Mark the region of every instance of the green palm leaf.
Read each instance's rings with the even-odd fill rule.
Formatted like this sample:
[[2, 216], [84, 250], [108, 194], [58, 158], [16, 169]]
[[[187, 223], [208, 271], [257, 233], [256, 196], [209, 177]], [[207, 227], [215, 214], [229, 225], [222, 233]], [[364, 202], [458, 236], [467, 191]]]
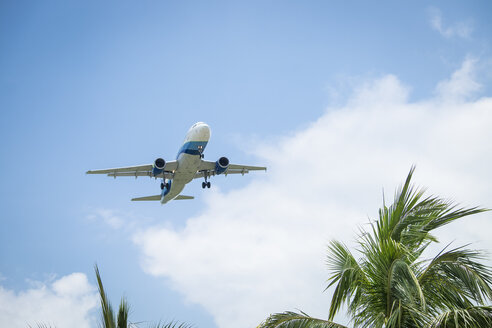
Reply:
[[[96, 275], [100, 297], [101, 309], [101, 327], [106, 328], [120, 328], [137, 327], [137, 324], [133, 323], [133, 324], [128, 321], [129, 310], [130, 308], [128, 303], [123, 297], [121, 300], [118, 311], [117, 319], [116, 319], [110, 302], [105, 291], [103, 286], [101, 277], [98, 268], [97, 263], [94, 267]], [[184, 323], [182, 323], [172, 321], [164, 324], [159, 323], [152, 326], [158, 328], [191, 328], [191, 326]]]
[[268, 317], [258, 328], [346, 328], [345, 326], [335, 323], [331, 321], [313, 318], [302, 312], [301, 313], [289, 312], [280, 313], [274, 314]]
[[337, 283], [338, 283], [334, 292], [329, 313], [329, 319], [332, 320], [335, 314], [346, 300], [352, 296], [357, 297], [359, 288], [360, 282], [365, 279], [364, 274], [357, 262], [346, 246], [337, 241], [332, 241], [328, 247], [328, 251], [331, 256], [328, 256], [328, 265], [331, 269], [332, 275], [329, 280], [331, 280], [327, 288]]
[[171, 322], [164, 324], [160, 323], [160, 322], [152, 326], [154, 328], [192, 328], [192, 326], [185, 323], [181, 323], [172, 321]]
[[122, 298], [120, 303], [117, 320], [117, 327], [120, 328], [127, 328], [128, 326], [128, 322], [129, 306], [127, 302], [124, 298]]
[[478, 251], [464, 249], [464, 246], [444, 252], [444, 250], [431, 260], [419, 278], [428, 296], [432, 301], [434, 313], [440, 310], [446, 310], [456, 306], [459, 308], [467, 308], [473, 306], [475, 303], [482, 304], [487, 300], [492, 299], [492, 292], [491, 288], [492, 280], [492, 272], [490, 268], [477, 261], [483, 258], [483, 254]]
[[109, 300], [103, 286], [97, 264], [96, 264], [94, 268], [96, 275], [100, 297], [100, 300], [102, 312], [102, 324], [103, 328], [116, 328], [116, 325], [113, 310]]
[[454, 309], [445, 312], [441, 314], [434, 320], [433, 320], [429, 326], [429, 328], [455, 328], [462, 327], [475, 328], [492, 327], [492, 306], [474, 306], [464, 309]]

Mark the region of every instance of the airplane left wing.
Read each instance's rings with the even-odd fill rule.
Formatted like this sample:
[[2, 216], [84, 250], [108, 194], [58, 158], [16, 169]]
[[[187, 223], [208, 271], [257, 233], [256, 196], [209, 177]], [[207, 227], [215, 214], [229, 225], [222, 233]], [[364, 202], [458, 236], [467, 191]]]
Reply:
[[[147, 165], [142, 165], [126, 167], [112, 168], [108, 169], [92, 170], [87, 171], [86, 174], [106, 174], [111, 177], [124, 176], [132, 176], [136, 177], [141, 176], [148, 176], [153, 177], [152, 173], [153, 165], [151, 164], [145, 164]], [[176, 170], [177, 166], [177, 161], [170, 161], [166, 162], [162, 173], [161, 173], [156, 177], [172, 178], [172, 172]]]
[[[262, 170], [266, 171], [268, 169], [265, 167], [245, 165], [233, 164], [229, 164], [227, 169], [221, 174], [225, 175], [232, 174], [241, 174], [243, 175], [252, 171]], [[202, 178], [206, 176], [208, 177], [217, 175], [215, 170], [216, 162], [202, 160], [201, 164], [194, 178]]]

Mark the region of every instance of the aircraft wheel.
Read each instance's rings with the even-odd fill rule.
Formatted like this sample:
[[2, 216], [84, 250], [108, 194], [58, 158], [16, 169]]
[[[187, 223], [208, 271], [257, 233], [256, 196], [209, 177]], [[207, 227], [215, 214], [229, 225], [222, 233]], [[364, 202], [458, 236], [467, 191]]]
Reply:
[[165, 186], [168, 190], [170, 188], [170, 184], [168, 183], [166, 183]]
[[161, 190], [163, 190], [165, 185], [164, 186], [164, 182], [163, 184], [162, 182], [160, 186]]
[[211, 183], [209, 182], [207, 182], [207, 188], [210, 188], [211, 187]]
[[204, 182], [202, 182], [202, 188], [204, 189], [205, 188], [207, 184]]

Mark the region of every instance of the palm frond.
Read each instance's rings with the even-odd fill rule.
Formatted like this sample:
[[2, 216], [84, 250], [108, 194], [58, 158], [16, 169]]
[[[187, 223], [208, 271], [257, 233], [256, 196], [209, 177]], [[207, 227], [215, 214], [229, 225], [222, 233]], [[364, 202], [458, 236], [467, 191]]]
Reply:
[[361, 280], [364, 279], [362, 270], [353, 256], [345, 245], [337, 241], [332, 241], [328, 248], [328, 257], [327, 262], [332, 274], [329, 280], [331, 280], [327, 288], [328, 288], [338, 282], [338, 284], [334, 292], [329, 312], [329, 319], [332, 320], [340, 308], [343, 303], [347, 301], [349, 297], [357, 297], [358, 293], [357, 290]]
[[122, 298], [120, 304], [118, 312], [117, 323], [117, 327], [120, 328], [127, 328], [128, 326], [129, 305], [125, 298]]
[[479, 251], [466, 249], [462, 246], [445, 252], [440, 252], [427, 266], [419, 276], [419, 280], [426, 291], [428, 298], [432, 300], [433, 307], [436, 311], [453, 307], [466, 308], [470, 307], [475, 304], [483, 305], [486, 299], [492, 299], [492, 272], [491, 268], [479, 262], [485, 256]]
[[377, 239], [384, 239], [391, 238], [399, 242], [401, 233], [408, 224], [406, 218], [412, 211], [424, 193], [424, 189], [414, 190], [414, 187], [410, 183], [415, 167], [412, 167], [403, 186], [399, 187], [395, 195], [395, 201], [388, 209], [385, 205], [379, 212], [380, 216], [379, 220], [376, 224], [377, 228], [375, 235]]
[[393, 300], [404, 301], [406, 306], [416, 307], [420, 307], [425, 311], [426, 301], [422, 289], [418, 280], [410, 266], [404, 260], [396, 260], [388, 278], [388, 299]]
[[481, 213], [491, 210], [487, 208], [474, 207], [472, 208], [460, 208], [456, 209], [457, 206], [454, 206], [451, 202], [446, 202], [446, 206], [445, 210], [441, 213], [439, 217], [437, 217], [429, 223], [426, 228], [428, 232], [430, 231], [450, 223], [458, 219], [463, 217]]
[[98, 288], [100, 296], [100, 300], [102, 312], [102, 323], [104, 328], [116, 328], [116, 324], [112, 307], [106, 293], [105, 293], [104, 289], [98, 268], [96, 263], [94, 267], [98, 284]]
[[432, 195], [422, 200], [425, 189], [423, 188], [417, 189], [411, 185], [411, 179], [416, 168], [413, 166], [410, 171], [403, 186], [399, 187], [395, 195], [394, 203], [388, 208], [383, 203], [383, 207], [379, 212], [379, 219], [376, 224], [375, 235], [377, 239], [385, 239], [390, 238], [403, 244], [407, 247], [412, 248], [419, 247], [422, 243], [437, 241], [430, 233], [432, 231], [463, 217], [487, 211], [488, 209], [476, 207], [470, 208], [459, 208], [451, 202]]
[[270, 315], [264, 322], [260, 324], [258, 328], [347, 328], [347, 327], [333, 322], [331, 321], [313, 318], [302, 312], [300, 313], [290, 312], [289, 311], [282, 313], [278, 313]]
[[152, 328], [191, 328], [194, 326], [185, 323], [181, 323], [173, 321], [164, 324], [160, 322], [156, 324], [153, 325]]
[[492, 327], [492, 306], [475, 306], [464, 309], [453, 309], [445, 312], [440, 315], [430, 324], [429, 328], [475, 328]]

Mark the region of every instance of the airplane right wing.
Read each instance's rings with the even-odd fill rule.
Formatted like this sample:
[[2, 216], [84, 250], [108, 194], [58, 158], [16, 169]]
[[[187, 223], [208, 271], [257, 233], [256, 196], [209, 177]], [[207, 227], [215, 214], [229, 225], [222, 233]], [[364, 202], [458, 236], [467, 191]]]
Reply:
[[[115, 178], [121, 176], [132, 176], [136, 177], [141, 176], [145, 176], [154, 177], [152, 173], [153, 165], [151, 164], [145, 164], [147, 165], [142, 165], [126, 167], [112, 168], [108, 169], [92, 170], [87, 171], [86, 174], [107, 174], [107, 175]], [[155, 177], [162, 177], [171, 179], [173, 174], [172, 172], [176, 170], [177, 166], [177, 161], [170, 161], [166, 162], [162, 173]]]

